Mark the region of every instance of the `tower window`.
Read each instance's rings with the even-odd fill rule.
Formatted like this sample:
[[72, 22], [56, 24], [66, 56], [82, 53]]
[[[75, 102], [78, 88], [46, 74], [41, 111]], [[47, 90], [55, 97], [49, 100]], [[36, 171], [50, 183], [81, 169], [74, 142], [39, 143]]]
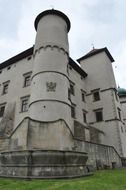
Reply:
[[25, 96], [27, 97], [22, 97], [21, 100], [21, 112], [25, 112], [28, 111], [29, 105], [29, 96]]
[[96, 122], [100, 122], [103, 121], [103, 110], [101, 109], [97, 109], [99, 110], [94, 110], [96, 118]]
[[116, 108], [118, 109], [118, 116], [121, 121], [121, 112], [120, 108]]
[[100, 99], [100, 93], [98, 89], [97, 91], [93, 91], [93, 100], [95, 101], [99, 101]]
[[123, 134], [123, 127], [121, 125], [121, 130]]
[[31, 76], [32, 72], [28, 72], [30, 73], [26, 73], [22, 76], [24, 76], [24, 87], [30, 86], [31, 82]]
[[82, 101], [85, 102], [85, 93], [82, 89], [81, 92]]
[[115, 96], [117, 101], [118, 101], [118, 95], [116, 90], [113, 92], [115, 92]]
[[83, 111], [83, 122], [86, 123], [87, 123], [87, 114], [86, 116], [87, 112], [84, 110]]
[[74, 84], [72, 83], [70, 83], [70, 92], [72, 95], [76, 95], [75, 94]]
[[68, 90], [68, 99], [71, 100], [71, 93], [69, 87]]
[[71, 117], [74, 118], [76, 117], [75, 105], [73, 103], [71, 106]]

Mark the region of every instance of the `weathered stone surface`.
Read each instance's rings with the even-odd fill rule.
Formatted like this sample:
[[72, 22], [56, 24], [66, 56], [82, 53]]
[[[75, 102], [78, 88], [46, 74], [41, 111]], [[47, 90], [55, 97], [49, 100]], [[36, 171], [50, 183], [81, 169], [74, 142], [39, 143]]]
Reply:
[[82, 126], [82, 124], [75, 120], [74, 123], [74, 134], [75, 138], [82, 139], [80, 140], [85, 140], [85, 128], [83, 124]]
[[85, 165], [86, 165], [87, 158], [88, 158], [86, 153], [75, 152], [71, 151], [57, 151], [53, 150], [49, 151], [43, 150], [29, 150], [25, 151], [20, 151], [2, 152], [0, 155], [0, 176], [13, 177], [18, 177], [29, 178], [27, 177], [34, 178], [58, 178], [75, 177], [87, 175], [90, 173], [87, 169]]
[[84, 152], [84, 151], [88, 153], [88, 156], [87, 165], [92, 166], [97, 169], [104, 169], [105, 167], [108, 168], [113, 168], [113, 164], [115, 168], [116, 167], [122, 167], [121, 158], [117, 152], [114, 148], [115, 147], [104, 145], [88, 142], [76, 140], [75, 141], [76, 150], [79, 151]]
[[8, 137], [12, 132], [14, 125], [15, 110], [15, 102], [12, 102], [8, 103], [8, 105], [6, 109], [3, 117], [0, 123], [0, 135], [3, 139], [3, 137]]
[[45, 149], [66, 150], [71, 150], [73, 145], [73, 138], [70, 130], [64, 120], [60, 119], [54, 122], [39, 122], [32, 120], [29, 121], [29, 130], [27, 138], [28, 138], [28, 149]]

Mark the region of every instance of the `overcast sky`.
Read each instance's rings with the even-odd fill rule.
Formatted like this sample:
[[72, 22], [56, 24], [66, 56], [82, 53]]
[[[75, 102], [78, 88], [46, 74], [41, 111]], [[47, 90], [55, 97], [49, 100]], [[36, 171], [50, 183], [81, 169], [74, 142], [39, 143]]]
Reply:
[[65, 13], [69, 18], [71, 22], [71, 29], [69, 33], [70, 53], [71, 57], [75, 60], [88, 52], [92, 49], [92, 45], [93, 43], [95, 48], [100, 48], [107, 47], [110, 52], [115, 59], [115, 63], [113, 63], [113, 67], [115, 71], [117, 85], [126, 88], [126, 20], [126, 0], [0, 0], [0, 53], [0, 62], [1, 62], [32, 46], [34, 43], [36, 33], [34, 27], [34, 21], [37, 15], [44, 10], [53, 8], [61, 11]]

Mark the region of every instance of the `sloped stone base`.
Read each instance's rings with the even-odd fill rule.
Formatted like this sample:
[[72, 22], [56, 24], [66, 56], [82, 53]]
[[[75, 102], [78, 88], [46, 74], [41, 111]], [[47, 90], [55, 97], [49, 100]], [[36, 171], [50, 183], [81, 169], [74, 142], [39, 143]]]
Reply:
[[85, 153], [71, 151], [45, 150], [27, 150], [23, 151], [19, 151], [3, 152], [0, 155], [0, 176], [12, 177], [25, 178], [68, 178], [85, 176], [90, 174], [90, 171], [86, 168], [87, 154]]

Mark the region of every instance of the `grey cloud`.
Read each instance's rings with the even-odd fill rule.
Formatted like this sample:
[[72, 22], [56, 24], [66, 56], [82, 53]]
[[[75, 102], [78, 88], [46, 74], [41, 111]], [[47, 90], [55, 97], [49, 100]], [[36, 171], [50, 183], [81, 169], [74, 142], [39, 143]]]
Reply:
[[17, 34], [16, 32], [17, 32], [19, 17], [20, 19], [22, 1], [18, 0], [1, 0], [0, 3], [0, 21], [1, 25], [0, 38], [4, 37], [8, 38], [12, 37], [10, 38], [15, 38]]

